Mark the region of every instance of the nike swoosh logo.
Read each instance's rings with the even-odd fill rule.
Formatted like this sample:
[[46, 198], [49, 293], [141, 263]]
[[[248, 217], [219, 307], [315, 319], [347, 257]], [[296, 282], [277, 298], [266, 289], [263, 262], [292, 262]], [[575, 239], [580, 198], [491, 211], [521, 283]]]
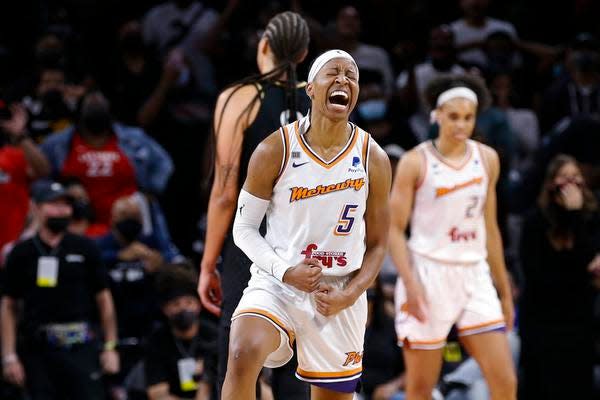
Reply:
[[308, 162], [300, 163], [298, 164], [294, 162], [292, 165], [292, 167], [296, 168], [306, 164], [309, 162], [307, 161]]

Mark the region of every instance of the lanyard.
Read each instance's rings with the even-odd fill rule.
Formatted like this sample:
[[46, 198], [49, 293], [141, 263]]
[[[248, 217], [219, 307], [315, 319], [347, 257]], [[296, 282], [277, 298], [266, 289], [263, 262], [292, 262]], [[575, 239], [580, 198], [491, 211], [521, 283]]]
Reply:
[[50, 252], [46, 251], [45, 247], [40, 240], [38, 235], [35, 235], [33, 239], [34, 244], [41, 256], [45, 256], [56, 257], [59, 252], [61, 248], [61, 244], [59, 243], [56, 247], [51, 249]]
[[174, 340], [177, 348], [181, 356], [185, 358], [195, 358], [195, 351], [198, 343], [198, 339], [196, 335], [194, 338], [193, 338], [188, 350], [186, 350], [183, 344], [178, 338], [174, 336]]

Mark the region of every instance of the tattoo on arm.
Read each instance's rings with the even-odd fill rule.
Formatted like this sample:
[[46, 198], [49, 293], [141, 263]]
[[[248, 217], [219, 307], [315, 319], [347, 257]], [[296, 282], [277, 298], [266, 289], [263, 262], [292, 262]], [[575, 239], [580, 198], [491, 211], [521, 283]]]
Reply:
[[221, 187], [225, 187], [232, 181], [236, 180], [238, 176], [239, 168], [238, 166], [231, 164], [227, 164], [219, 166], [220, 182]]

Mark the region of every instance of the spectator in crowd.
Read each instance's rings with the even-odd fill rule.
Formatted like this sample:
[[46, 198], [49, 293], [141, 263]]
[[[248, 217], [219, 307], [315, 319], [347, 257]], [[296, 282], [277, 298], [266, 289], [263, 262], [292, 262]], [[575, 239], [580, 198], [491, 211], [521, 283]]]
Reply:
[[409, 149], [415, 146], [418, 142], [409, 125], [405, 118], [398, 113], [394, 112], [390, 99], [385, 96], [382, 76], [377, 72], [368, 70], [361, 73], [360, 81], [361, 88], [357, 105], [356, 120], [367, 132], [369, 132], [379, 145], [384, 146], [391, 144], [396, 144]]
[[600, 146], [600, 135], [595, 134], [600, 131], [600, 120], [594, 117], [586, 116], [566, 118], [562, 123], [557, 125], [543, 140], [532, 167], [524, 173], [521, 180], [513, 192], [515, 194], [512, 206], [516, 212], [523, 212], [534, 202], [538, 191], [543, 182], [546, 170], [551, 160], [559, 154], [563, 153], [574, 157], [578, 162], [587, 183], [592, 191], [600, 190], [600, 155], [597, 150]]
[[201, 307], [196, 288], [197, 276], [190, 267], [178, 265], [166, 265], [157, 275], [156, 286], [161, 309], [168, 323], [153, 333], [147, 342], [147, 352], [144, 362], [148, 399], [153, 400], [168, 398], [192, 398], [198, 400], [209, 400], [214, 379], [205, 368], [205, 362], [213, 350], [206, 331], [201, 328], [199, 317]]
[[[92, 241], [81, 236], [65, 233], [73, 211], [64, 188], [59, 183], [42, 181], [33, 188], [34, 213], [39, 223], [39, 229], [35, 236], [17, 244], [7, 259], [0, 310], [3, 371], [5, 379], [11, 383], [26, 388], [31, 399], [104, 399], [101, 370], [110, 375], [119, 371], [119, 357], [115, 350], [117, 335], [116, 319], [111, 295], [107, 287], [107, 277], [98, 250]], [[18, 325], [17, 303], [21, 299], [23, 303], [23, 323]], [[93, 327], [95, 315], [99, 315], [102, 337]], [[97, 340], [100, 336], [105, 340], [99, 355]], [[23, 343], [17, 346], [17, 337], [23, 337]]]
[[588, 33], [580, 33], [574, 39], [566, 52], [565, 59], [566, 74], [556, 81], [544, 94], [540, 114], [542, 133], [546, 133], [567, 117], [590, 116], [600, 116], [600, 43], [597, 38]]
[[174, 46], [190, 46], [193, 40], [207, 35], [218, 22], [219, 14], [202, 1], [194, 0], [167, 0], [149, 10], [143, 21], [142, 32], [145, 43], [153, 49], [160, 58], [164, 57]]
[[431, 30], [429, 40], [429, 50], [427, 60], [401, 73], [396, 80], [396, 88], [399, 92], [400, 99], [404, 108], [411, 114], [410, 125], [420, 142], [426, 140], [430, 124], [430, 110], [423, 96], [424, 90], [433, 79], [443, 74], [461, 74], [466, 71], [457, 63], [453, 31], [446, 25], [441, 25]]
[[60, 131], [71, 125], [75, 103], [68, 104], [65, 97], [66, 85], [65, 71], [62, 66], [54, 65], [40, 67], [34, 93], [26, 95], [21, 99], [29, 114], [29, 128], [30, 134], [35, 141], [39, 143], [43, 141], [47, 136]]
[[[208, 157], [203, 157], [207, 149], [213, 107], [218, 93], [215, 70], [211, 54], [217, 49], [218, 35], [226, 25], [238, 2], [230, 0], [220, 16], [199, 1], [187, 0], [177, 0], [165, 3], [150, 11], [144, 22], [144, 37], [148, 37], [148, 25], [155, 26], [156, 30], [166, 35], [162, 40], [160, 61], [163, 66], [162, 74], [138, 113], [139, 124], [150, 132], [172, 157], [175, 163], [175, 171], [165, 195], [162, 200], [175, 243], [187, 254], [191, 253], [192, 243], [196, 237], [196, 224], [206, 203], [205, 182], [209, 168]], [[184, 207], [188, 213], [179, 212]]]
[[512, 75], [507, 71], [495, 73], [488, 81], [493, 100], [493, 105], [506, 114], [511, 130], [514, 134], [516, 155], [513, 159], [514, 163], [510, 169], [514, 171], [523, 171], [531, 167], [535, 153], [539, 147], [540, 139], [540, 132], [537, 117], [533, 110], [526, 108], [516, 108], [519, 101], [517, 90], [514, 84]]
[[366, 400], [390, 400], [392, 396], [404, 388], [404, 367], [401, 348], [398, 347], [394, 324], [394, 317], [385, 312], [385, 298], [379, 278], [373, 288], [368, 289], [367, 293], [368, 307], [367, 327], [365, 337], [363, 364], [364, 370], [362, 378], [362, 383]]
[[106, 234], [108, 227], [105, 225], [96, 223], [95, 218], [94, 211], [91, 204], [88, 193], [82, 183], [77, 179], [72, 177], [61, 181], [72, 203], [72, 216], [68, 228], [69, 232], [94, 238]]
[[125, 124], [134, 126], [138, 124], [138, 113], [154, 87], [159, 80], [161, 71], [159, 62], [153, 58], [149, 48], [142, 36], [142, 27], [139, 21], [131, 20], [125, 23], [119, 28], [114, 70], [110, 80], [103, 85], [106, 89], [107, 95], [111, 102], [115, 118]]
[[108, 100], [99, 92], [91, 92], [83, 98], [79, 121], [76, 127], [72, 127], [47, 139], [42, 145], [42, 150], [49, 160], [55, 177], [68, 178], [73, 177], [78, 179], [87, 191], [98, 223], [109, 226], [112, 205], [117, 198], [132, 194], [138, 190], [150, 193], [160, 194], [164, 189], [173, 170], [173, 164], [168, 154], [139, 128], [125, 126], [112, 120]]
[[352, 55], [361, 71], [363, 73], [368, 70], [379, 72], [383, 78], [384, 93], [387, 98], [392, 95], [394, 83], [393, 70], [389, 57], [386, 51], [382, 47], [367, 44], [359, 41], [361, 30], [361, 24], [360, 15], [357, 9], [353, 6], [345, 6], [338, 11], [336, 19], [336, 32], [339, 41], [337, 47], [346, 51]]
[[118, 387], [129, 371], [142, 357], [140, 344], [159, 318], [160, 313], [154, 288], [154, 279], [156, 271], [165, 261], [172, 262], [179, 256], [170, 242], [164, 243], [156, 235], [144, 235], [143, 230], [143, 218], [140, 204], [136, 196], [129, 196], [116, 199], [112, 208], [111, 231], [96, 240], [101, 253], [102, 259], [108, 270], [111, 291], [117, 312], [120, 340], [126, 345], [119, 349], [122, 362], [122, 371], [117, 383]]
[[484, 69], [488, 66], [489, 61], [485, 53], [482, 48], [490, 33], [501, 31], [508, 33], [512, 39], [516, 40], [518, 38], [516, 28], [510, 22], [488, 17], [487, 13], [490, 0], [460, 0], [460, 7], [463, 13], [464, 17], [451, 23], [450, 26], [454, 33], [455, 39], [455, 43], [459, 52], [458, 57], [461, 62], [467, 65], [474, 66]]
[[31, 180], [45, 176], [50, 173], [50, 167], [46, 158], [31, 139], [26, 130], [27, 118], [27, 113], [23, 105], [15, 104], [9, 108], [2, 102], [0, 110], [0, 158], [0, 194], [2, 229], [0, 229], [0, 249], [6, 244], [17, 239], [25, 228], [29, 205], [28, 187]]
[[529, 214], [525, 221], [521, 238], [521, 261], [525, 282], [520, 305], [520, 333], [522, 341], [521, 365], [523, 374], [521, 393], [524, 398], [564, 399], [569, 398], [588, 399], [592, 398], [594, 352], [593, 335], [593, 316], [594, 294], [591, 271], [597, 275], [600, 270], [600, 257], [594, 258], [600, 248], [600, 223], [597, 201], [586, 184], [576, 160], [571, 156], [559, 155], [549, 165], [536, 209]]

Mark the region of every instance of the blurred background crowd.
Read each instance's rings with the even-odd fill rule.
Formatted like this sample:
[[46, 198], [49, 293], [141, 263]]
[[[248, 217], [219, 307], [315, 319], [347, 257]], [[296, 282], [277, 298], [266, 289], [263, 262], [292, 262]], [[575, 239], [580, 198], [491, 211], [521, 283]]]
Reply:
[[[66, 349], [75, 369], [89, 361], [52, 325], [75, 320], [66, 312], [95, 295], [96, 305], [82, 315], [107, 336], [106, 312], [99, 294], [107, 292], [112, 298], [118, 334], [114, 340], [96, 336], [91, 352], [100, 355], [104, 374], [95, 378], [107, 399], [152, 399], [155, 387], [163, 385], [176, 398], [211, 398], [214, 394], [216, 318], [202, 311], [195, 290], [199, 261], [202, 256], [211, 167], [211, 126], [216, 98], [225, 86], [256, 71], [256, 46], [270, 17], [289, 9], [302, 14], [312, 30], [308, 61], [329, 48], [342, 48], [353, 55], [360, 69], [360, 98], [351, 118], [374, 137], [395, 164], [406, 150], [436, 135], [422, 91], [434, 77], [449, 73], [476, 74], [486, 81], [494, 104], [478, 115], [475, 137], [498, 151], [503, 171], [498, 185], [499, 219], [516, 300], [518, 319], [511, 341], [519, 369], [521, 399], [537, 399], [541, 390], [568, 395], [572, 385], [589, 387], [589, 398], [600, 398], [600, 305], [596, 291], [600, 284], [600, 224], [597, 200], [600, 179], [600, 3], [590, 0], [555, 1], [425, 0], [316, 1], [312, 0], [172, 0], [168, 1], [22, 0], [0, 14], [0, 246], [2, 250], [2, 294], [12, 301], [2, 303], [2, 335], [7, 336], [6, 315], [16, 317], [15, 349], [3, 343], [1, 399], [74, 398], [66, 394], [44, 398], [22, 389], [24, 380], [35, 380], [40, 393], [44, 393], [44, 381], [64, 380], [56, 370], [66, 363], [54, 354], [35, 355], [29, 340], [58, 336], [57, 348]], [[63, 215], [48, 204], [65, 205], [69, 232], [94, 240], [87, 259], [99, 258], [91, 284], [61, 300], [61, 310], [42, 305], [18, 273], [28, 261], [25, 250], [10, 252], [20, 242], [34, 237], [42, 225]], [[402, 399], [403, 366], [393, 327], [395, 268], [388, 256], [376, 287], [369, 291], [370, 315], [365, 347], [362, 395], [365, 399]], [[437, 395], [452, 399], [485, 399], [485, 385], [476, 367], [454, 339], [446, 347], [444, 372]], [[263, 398], [268, 398], [269, 375], [267, 370], [261, 382]], [[299, 64], [298, 77], [306, 77], [309, 61]], [[120, 366], [111, 359], [109, 352], [118, 352]], [[89, 379], [73, 373], [67, 380]], [[33, 246], [43, 257], [49, 250]], [[21, 299], [29, 305], [20, 310]]]

